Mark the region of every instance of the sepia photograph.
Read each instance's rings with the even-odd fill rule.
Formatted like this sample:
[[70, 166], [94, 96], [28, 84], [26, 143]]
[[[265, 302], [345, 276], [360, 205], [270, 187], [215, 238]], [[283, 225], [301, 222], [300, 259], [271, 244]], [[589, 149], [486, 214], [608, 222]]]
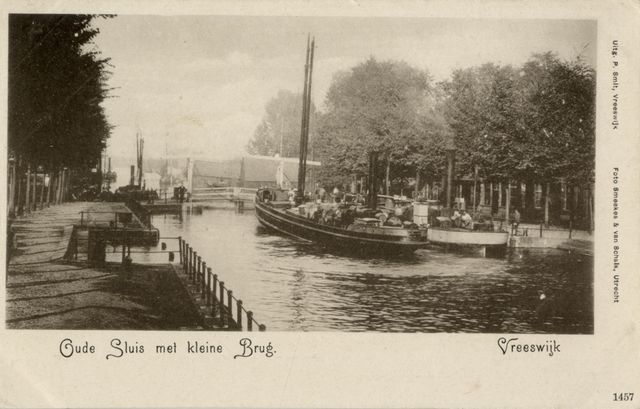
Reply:
[[0, 407], [469, 408], [637, 408], [640, 374], [638, 328], [640, 196], [640, 76], [640, 11], [636, 1], [420, 0], [376, 1], [223, 0], [9, 1], [0, 4], [0, 128], [5, 129], [0, 167], [5, 195], [0, 201], [5, 273], [0, 275], [0, 399]]
[[242, 16], [10, 14], [8, 18], [8, 91], [6, 328], [11, 329], [411, 332], [594, 334], [594, 250], [595, 119], [597, 22], [592, 20], [551, 20]]

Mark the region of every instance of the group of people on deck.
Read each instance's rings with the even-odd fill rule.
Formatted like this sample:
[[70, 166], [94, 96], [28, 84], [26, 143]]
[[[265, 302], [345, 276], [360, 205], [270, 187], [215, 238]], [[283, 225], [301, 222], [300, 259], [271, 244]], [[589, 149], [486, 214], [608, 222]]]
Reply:
[[473, 229], [473, 220], [470, 214], [465, 211], [467, 210], [461, 209], [459, 211], [456, 205], [454, 208], [453, 215], [450, 217], [454, 227], [459, 227], [471, 230]]
[[[487, 220], [481, 217], [475, 222], [470, 214], [465, 209], [460, 209], [456, 206], [454, 206], [452, 216], [450, 217], [453, 227], [462, 228], [472, 230], [476, 229], [483, 230], [493, 230], [493, 219]], [[511, 220], [513, 227], [517, 230], [521, 219], [521, 215], [518, 209], [515, 209]]]

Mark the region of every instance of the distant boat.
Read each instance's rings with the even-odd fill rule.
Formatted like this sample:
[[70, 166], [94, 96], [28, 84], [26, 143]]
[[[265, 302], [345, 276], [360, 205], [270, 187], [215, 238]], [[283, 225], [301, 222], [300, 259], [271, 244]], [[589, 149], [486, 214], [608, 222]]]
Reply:
[[427, 235], [430, 242], [440, 244], [478, 245], [489, 246], [504, 246], [507, 244], [508, 236], [508, 232], [499, 232], [472, 230], [457, 228], [450, 228], [430, 227]]
[[500, 231], [490, 231], [472, 230], [450, 227], [429, 227], [427, 236], [429, 243], [439, 245], [456, 250], [461, 250], [478, 254], [483, 256], [490, 255], [502, 255], [506, 249], [508, 241], [508, 233]]

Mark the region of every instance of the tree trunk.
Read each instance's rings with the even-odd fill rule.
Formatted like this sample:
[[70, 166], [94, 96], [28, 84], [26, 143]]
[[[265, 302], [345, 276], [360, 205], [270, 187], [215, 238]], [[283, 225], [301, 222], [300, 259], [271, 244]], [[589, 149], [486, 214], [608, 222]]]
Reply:
[[368, 207], [372, 209], [377, 209], [377, 188], [378, 190], [376, 173], [377, 169], [377, 153], [369, 153], [369, 167], [368, 182], [369, 188], [367, 201], [368, 203]]
[[491, 214], [493, 214], [494, 193], [493, 188], [493, 182], [490, 182], [489, 185], [489, 205], [492, 210], [491, 209]]
[[37, 186], [37, 167], [33, 175], [33, 181], [32, 200], [33, 211], [37, 210], [37, 202], [36, 198]]
[[44, 201], [45, 183], [45, 177], [46, 175], [43, 171], [42, 176], [42, 181], [40, 193], [40, 209], [43, 209], [44, 207]]
[[55, 189], [53, 195], [53, 201], [55, 205], [59, 205], [59, 193], [61, 178], [61, 172], [59, 169], [56, 173], [56, 182]]
[[391, 158], [387, 157], [386, 165], [385, 184], [385, 194], [387, 195], [391, 194], [389, 193], [390, 189], [390, 159]]
[[62, 192], [65, 173], [64, 175], [64, 170], [60, 170], [59, 173], [60, 174], [58, 182], [57, 191], [57, 198], [56, 203], [61, 205], [62, 201]]
[[420, 181], [420, 172], [418, 169], [416, 172], [416, 177], [414, 193], [414, 200], [418, 198], [419, 189]]
[[64, 174], [65, 175], [64, 180], [63, 189], [62, 202], [64, 203], [69, 200], [69, 189], [70, 183], [69, 185], [70, 175], [70, 171], [69, 169], [65, 169]]
[[27, 214], [28, 213], [30, 213], [30, 209], [31, 203], [30, 204], [31, 190], [31, 167], [30, 162], [27, 166], [27, 170], [26, 193], [26, 201], [25, 205]]
[[476, 194], [477, 188], [477, 167], [476, 170], [474, 173], [474, 182], [473, 187], [472, 202], [473, 200], [472, 209], [475, 214], [477, 210], [476, 200], [477, 198]]
[[52, 173], [49, 173], [49, 182], [47, 188], [46, 199], [46, 203], [47, 209], [50, 205], [51, 193], [52, 186], [53, 188], [53, 181], [54, 181]]
[[525, 184], [525, 197], [523, 207], [523, 216], [526, 212], [527, 216], [532, 218], [535, 213], [535, 193], [534, 195], [535, 184], [528, 180]]
[[16, 197], [14, 205], [14, 213], [16, 216], [21, 212], [22, 196], [22, 164], [20, 160], [19, 163], [17, 167], [17, 188]]
[[545, 227], [549, 227], [549, 216], [550, 188], [550, 184], [548, 181], [545, 185], [545, 189], [544, 208], [544, 221]]
[[511, 179], [507, 179], [506, 197], [505, 210], [505, 221], [508, 226], [509, 223], [510, 214], [511, 188]]
[[15, 165], [16, 167], [15, 161], [12, 161], [10, 169], [9, 189], [8, 206], [8, 215], [11, 217], [15, 215], [14, 210], [15, 196], [16, 174]]
[[447, 151], [447, 168], [446, 191], [446, 204], [447, 208], [451, 209], [453, 204], [452, 195], [454, 194], [453, 190], [453, 186], [455, 161], [455, 153], [452, 149], [451, 151]]
[[595, 223], [593, 209], [593, 195], [591, 187], [591, 185], [588, 189], [588, 209], [590, 225], [590, 233], [594, 231], [595, 226], [594, 225]]

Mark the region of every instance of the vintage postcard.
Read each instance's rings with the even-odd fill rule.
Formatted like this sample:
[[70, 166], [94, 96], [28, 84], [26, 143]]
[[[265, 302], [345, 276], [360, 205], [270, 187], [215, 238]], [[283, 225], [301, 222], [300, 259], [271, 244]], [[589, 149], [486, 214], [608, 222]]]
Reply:
[[0, 405], [4, 407], [514, 407], [640, 408], [640, 278], [633, 268], [639, 263], [640, 97], [640, 4], [633, 1], [511, 2], [193, 2], [9, 2], [2, 7], [2, 100], [4, 265], [0, 338]]

